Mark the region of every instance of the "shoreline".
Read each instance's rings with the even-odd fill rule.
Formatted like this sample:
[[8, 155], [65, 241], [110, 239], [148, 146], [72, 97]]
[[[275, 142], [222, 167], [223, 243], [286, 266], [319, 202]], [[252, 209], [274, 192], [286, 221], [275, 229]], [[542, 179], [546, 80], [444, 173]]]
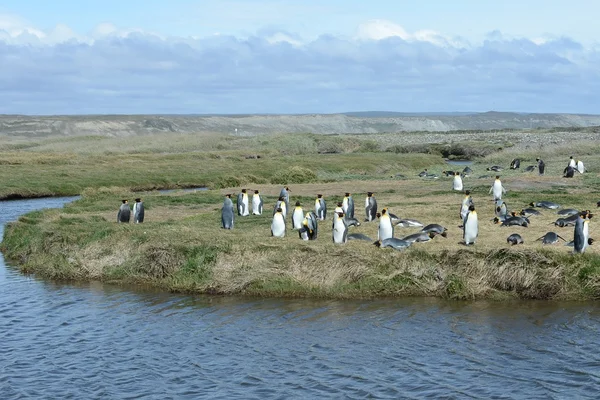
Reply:
[[[141, 224], [118, 224], [113, 221], [113, 198], [134, 193], [103, 188], [86, 190], [80, 199], [60, 209], [35, 211], [6, 226], [2, 248], [8, 262], [15, 262], [20, 271], [53, 280], [86, 282], [96, 280], [118, 284], [140, 284], [172, 292], [269, 297], [360, 299], [407, 297], [436, 297], [460, 300], [491, 299], [600, 300], [600, 256], [595, 252], [575, 256], [561, 246], [524, 248], [478, 244], [469, 248], [456, 245], [456, 229], [450, 226], [452, 239], [436, 239], [401, 252], [389, 249], [378, 249], [370, 243], [352, 241], [344, 245], [333, 245], [326, 220], [319, 241], [305, 243], [297, 238], [297, 233], [289, 231], [287, 237], [280, 240], [268, 237], [264, 229], [270, 215], [253, 218], [238, 218], [236, 230], [224, 231], [218, 225], [222, 192], [209, 190], [200, 192], [155, 194], [148, 195], [148, 221]], [[361, 224], [365, 230], [374, 231], [377, 222]], [[500, 227], [489, 227], [492, 238]], [[300, 193], [304, 204], [309, 200]]]

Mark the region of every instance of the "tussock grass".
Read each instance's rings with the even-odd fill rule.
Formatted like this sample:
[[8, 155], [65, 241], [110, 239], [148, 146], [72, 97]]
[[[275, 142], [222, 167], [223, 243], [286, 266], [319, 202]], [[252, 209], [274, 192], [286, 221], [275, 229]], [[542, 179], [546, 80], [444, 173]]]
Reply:
[[[484, 169], [494, 163], [507, 168], [511, 158], [521, 157], [523, 167], [540, 155], [547, 163], [547, 176], [504, 169], [500, 174], [508, 192], [505, 197], [509, 209], [518, 211], [532, 201], [549, 200], [570, 208], [593, 209], [599, 196], [600, 147], [584, 142], [510, 146], [518, 133], [509, 140], [500, 138], [462, 141], [450, 140], [438, 144], [408, 145], [404, 134], [358, 135], [272, 135], [240, 137], [210, 135], [163, 135], [129, 138], [102, 138], [94, 137], [42, 139], [0, 148], [1, 197], [82, 194], [81, 199], [61, 209], [31, 212], [7, 227], [2, 247], [7, 257], [14, 260], [23, 271], [58, 280], [98, 280], [123, 283], [144, 283], [174, 291], [201, 293], [348, 298], [394, 296], [436, 296], [457, 299], [495, 298], [576, 299], [600, 299], [600, 262], [598, 246], [591, 246], [585, 255], [572, 255], [570, 248], [561, 245], [545, 246], [535, 240], [551, 229], [570, 241], [573, 228], [556, 228], [550, 224], [558, 217], [553, 211], [542, 210], [542, 216], [533, 218], [530, 228], [502, 228], [492, 223], [494, 205], [488, 192], [496, 173]], [[353, 241], [341, 246], [331, 244], [331, 220], [320, 223], [319, 241], [303, 243], [292, 230], [283, 240], [269, 237], [271, 212], [283, 184], [291, 186], [292, 203], [299, 199], [306, 211], [313, 207], [315, 194], [322, 192], [331, 211], [346, 191], [354, 193], [357, 217], [362, 219], [365, 192], [374, 191], [380, 207], [388, 207], [392, 213], [427, 223], [440, 223], [448, 228], [448, 238], [436, 237], [432, 242], [415, 245], [404, 252], [378, 248], [370, 243]], [[441, 157], [475, 158], [474, 172], [463, 183], [472, 192], [480, 219], [480, 234], [476, 246], [465, 248], [461, 243], [458, 214], [463, 194], [452, 192], [452, 179], [423, 180], [416, 175], [425, 168], [434, 173], [463, 167], [447, 165]], [[260, 189], [265, 201], [264, 216], [237, 217], [234, 231], [220, 230], [220, 209], [224, 193], [237, 193], [241, 188]], [[116, 214], [121, 198], [143, 197], [147, 212], [145, 224], [116, 224]], [[567, 180], [559, 177], [570, 155], [583, 158], [590, 172]], [[365, 223], [350, 230], [377, 238], [377, 223]], [[160, 193], [153, 189], [190, 187], [208, 186], [208, 191]], [[515, 231], [525, 238], [525, 246], [509, 248], [504, 239]], [[396, 228], [397, 238], [412, 233], [414, 229]], [[596, 232], [594, 219], [591, 225], [591, 237]]]

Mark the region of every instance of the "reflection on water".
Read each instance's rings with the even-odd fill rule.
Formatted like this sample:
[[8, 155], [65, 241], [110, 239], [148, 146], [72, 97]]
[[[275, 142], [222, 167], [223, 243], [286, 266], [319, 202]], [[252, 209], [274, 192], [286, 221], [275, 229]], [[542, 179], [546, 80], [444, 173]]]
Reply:
[[446, 159], [446, 162], [451, 165], [464, 166], [472, 165], [475, 162], [468, 160], [452, 160]]
[[[147, 398], [151, 399], [182, 398], [394, 398], [596, 398], [600, 380], [600, 311], [596, 302], [452, 302], [435, 299], [387, 299], [371, 301], [296, 300], [176, 295], [157, 291], [118, 287], [97, 282], [81, 284], [64, 284], [38, 280], [1, 265], [0, 272], [0, 391], [3, 399], [32, 398]], [[3, 218], [13, 219], [32, 204], [13, 202], [8, 207], [2, 202]], [[35, 207], [51, 203], [40, 202]]]

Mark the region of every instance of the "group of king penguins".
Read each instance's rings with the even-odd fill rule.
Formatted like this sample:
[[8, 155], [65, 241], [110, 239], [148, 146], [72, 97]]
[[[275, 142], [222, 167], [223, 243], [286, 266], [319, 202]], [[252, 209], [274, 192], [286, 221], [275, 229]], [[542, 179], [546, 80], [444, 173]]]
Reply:
[[132, 213], [134, 218], [134, 223], [143, 223], [144, 219], [145, 213], [144, 205], [141, 198], [136, 198], [133, 207], [133, 213], [130, 208], [129, 203], [127, 199], [123, 199], [118, 211], [117, 216], [117, 223], [130, 223]]
[[[415, 219], [401, 219], [384, 208], [378, 213], [376, 200], [373, 192], [368, 192], [365, 201], [365, 222], [379, 220], [378, 237], [374, 244], [381, 248], [389, 247], [399, 250], [407, 249], [413, 243], [429, 241], [439, 234], [446, 237], [447, 228], [437, 224], [424, 225]], [[507, 192], [500, 179], [500, 175], [496, 175], [495, 179], [488, 192], [493, 195], [495, 213], [494, 222], [503, 226], [528, 226], [530, 216], [539, 214], [534, 207], [554, 209], [561, 207], [553, 202], [542, 201], [529, 204], [532, 208], [522, 210], [518, 216], [516, 212], [509, 212], [501, 196]], [[465, 193], [460, 209], [463, 244], [468, 246], [475, 244], [479, 233], [479, 220], [473, 199], [469, 190], [464, 190], [462, 179], [473, 171], [467, 166], [462, 172], [454, 172], [446, 175], [454, 177], [452, 189]], [[299, 201], [291, 212], [292, 229], [297, 231], [301, 240], [317, 240], [319, 221], [325, 221], [327, 217], [327, 204], [322, 194], [317, 194], [313, 209], [305, 213]], [[341, 245], [351, 239], [373, 241], [368, 236], [361, 234], [349, 234], [349, 227], [361, 225], [354, 215], [355, 207], [351, 193], [345, 193], [344, 197], [334, 210], [332, 221], [332, 241]], [[233, 229], [235, 214], [242, 217], [250, 215], [250, 204], [252, 209], [251, 215], [263, 215], [263, 199], [258, 190], [254, 190], [251, 201], [246, 189], [242, 189], [237, 198], [235, 211], [231, 193], [226, 195], [222, 209], [222, 228]], [[573, 245], [575, 253], [582, 253], [593, 241], [589, 236], [589, 222], [593, 215], [589, 210], [583, 211], [568, 209], [557, 222], [557, 226], [565, 226], [570, 224], [574, 225], [574, 240], [569, 245]], [[274, 206], [271, 227], [271, 237], [286, 237], [286, 221], [290, 208], [290, 190], [287, 186], [282, 188], [278, 200]], [[572, 171], [583, 173], [585, 169], [582, 161], [575, 161], [572, 156], [563, 173], [563, 177], [572, 177]], [[411, 227], [422, 227], [421, 231], [401, 238], [394, 238], [394, 226]], [[537, 166], [529, 166], [524, 171], [529, 172], [537, 167], [540, 176], [545, 174], [545, 162], [537, 157]], [[555, 243], [555, 237], [561, 238], [552, 231], [540, 238], [544, 244]], [[522, 237], [515, 233], [507, 237], [507, 243], [513, 245], [524, 243]], [[509, 169], [520, 169], [520, 159], [512, 159]], [[504, 168], [498, 166], [492, 166], [486, 170], [498, 172]]]
[[[373, 192], [367, 192], [364, 203], [365, 217], [364, 222], [372, 222], [378, 219], [377, 241], [373, 243], [379, 247], [390, 247], [400, 250], [405, 249], [413, 243], [429, 241], [438, 234], [446, 236], [446, 228], [436, 224], [425, 226], [417, 220], [409, 219], [401, 219], [384, 208], [378, 213], [378, 204]], [[350, 234], [348, 229], [353, 226], [360, 226], [361, 222], [355, 216], [355, 203], [351, 193], [346, 192], [341, 202], [337, 203], [332, 216], [332, 242], [338, 244], [343, 244], [352, 239], [372, 242], [373, 240], [366, 235], [358, 233]], [[314, 209], [304, 213], [301, 203], [297, 201], [291, 214], [292, 229], [297, 231], [300, 239], [308, 241], [317, 239], [319, 230], [319, 223], [327, 220], [327, 203], [322, 194], [317, 194], [314, 203]], [[236, 214], [241, 217], [250, 215], [249, 207], [252, 203], [252, 215], [262, 215], [263, 209], [263, 200], [259, 191], [255, 189], [251, 202], [246, 189], [242, 189], [237, 198], [235, 211], [231, 193], [226, 195], [224, 201], [221, 212], [222, 228], [227, 229], [233, 229]], [[274, 206], [271, 227], [271, 237], [285, 237], [287, 229], [286, 219], [288, 215], [290, 190], [287, 186], [282, 188], [278, 200]], [[394, 226], [409, 227], [422, 227], [423, 231], [401, 238], [394, 238]]]
[[[542, 208], [554, 210], [559, 209], [561, 205], [548, 201], [533, 202], [529, 204], [530, 208], [522, 209], [520, 213], [508, 211], [506, 203], [502, 199], [502, 195], [507, 193], [498, 174], [489, 190], [493, 196], [495, 215], [493, 221], [501, 226], [520, 226], [527, 227], [530, 222], [529, 217], [540, 214], [535, 208]], [[573, 241], [565, 244], [574, 248], [573, 253], [584, 253], [587, 247], [595, 240], [589, 237], [589, 223], [593, 215], [590, 210], [564, 209], [557, 212], [559, 217], [554, 224], [559, 227], [574, 226]], [[462, 222], [464, 245], [474, 244], [478, 234], [478, 219], [474, 203], [469, 190], [464, 190], [465, 196], [462, 201], [460, 215]], [[575, 161], [571, 155], [568, 166], [563, 170], [563, 177], [572, 178], [575, 171], [583, 174], [586, 170], [581, 160]], [[468, 167], [462, 172], [453, 172], [453, 191], [463, 191], [462, 177], [471, 172]], [[536, 240], [542, 241], [543, 244], [552, 244], [557, 243], [559, 239], [566, 240], [554, 232], [549, 232]], [[524, 240], [517, 232], [507, 236], [507, 243], [511, 245], [523, 244]], [[539, 174], [544, 176], [545, 164], [541, 159], [537, 158]], [[509, 169], [520, 169], [520, 159], [512, 159]], [[493, 166], [486, 169], [490, 171], [500, 172], [503, 167]], [[526, 173], [531, 171], [535, 168], [531, 166], [526, 168]], [[600, 207], [599, 201], [596, 207]]]

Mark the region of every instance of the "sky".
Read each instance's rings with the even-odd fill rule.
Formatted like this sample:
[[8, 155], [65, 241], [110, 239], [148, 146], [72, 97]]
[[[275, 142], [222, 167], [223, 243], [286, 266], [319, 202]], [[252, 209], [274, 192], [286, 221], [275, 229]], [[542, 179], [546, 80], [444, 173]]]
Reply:
[[600, 12], [599, 1], [515, 0], [493, 1], [471, 0], [374, 1], [354, 0], [215, 0], [211, 1], [105, 0], [70, 1], [2, 0], [0, 12], [0, 114], [182, 114], [329, 113], [359, 111], [440, 112], [505, 111], [534, 112], [599, 113], [600, 85], [600, 24], [595, 22]]

